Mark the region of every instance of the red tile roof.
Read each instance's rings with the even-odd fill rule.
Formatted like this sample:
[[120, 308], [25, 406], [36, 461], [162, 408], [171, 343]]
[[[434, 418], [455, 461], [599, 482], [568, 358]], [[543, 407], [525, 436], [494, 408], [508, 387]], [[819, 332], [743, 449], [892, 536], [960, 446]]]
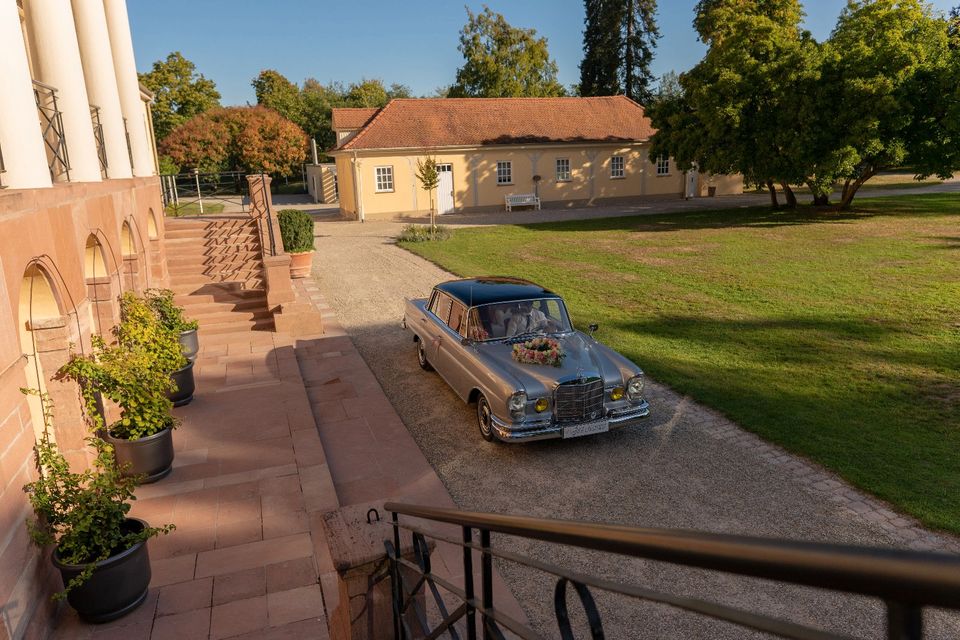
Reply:
[[332, 127], [334, 130], [343, 129], [347, 130], [362, 128], [379, 110], [379, 108], [334, 108], [332, 111]]
[[[494, 145], [499, 144], [598, 142], [633, 142], [647, 140], [655, 131], [641, 106], [624, 96], [607, 97], [527, 98], [466, 98], [396, 99], [380, 110], [358, 133], [338, 148], [344, 150]], [[335, 109], [333, 118], [337, 121], [339, 110]]]

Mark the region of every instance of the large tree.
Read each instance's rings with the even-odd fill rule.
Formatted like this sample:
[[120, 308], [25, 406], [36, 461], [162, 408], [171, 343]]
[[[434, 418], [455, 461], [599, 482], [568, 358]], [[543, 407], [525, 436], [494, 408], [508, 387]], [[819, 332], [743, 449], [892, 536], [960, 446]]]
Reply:
[[586, 96], [623, 94], [645, 105], [652, 99], [653, 78], [650, 67], [660, 33], [656, 22], [657, 0], [585, 0], [584, 58], [581, 64], [580, 94]]
[[154, 130], [158, 140], [163, 140], [174, 128], [193, 117], [219, 105], [220, 96], [214, 82], [197, 73], [195, 65], [178, 51], [168, 55], [166, 59], [154, 62], [149, 72], [139, 74], [139, 79], [155, 96], [152, 108]]
[[303, 126], [303, 105], [300, 89], [276, 70], [269, 69], [260, 71], [257, 77], [252, 80], [251, 84], [254, 89], [258, 105], [273, 109], [285, 118]]
[[448, 94], [452, 97], [486, 97], [559, 96], [565, 93], [563, 86], [557, 81], [557, 65], [549, 56], [546, 37], [537, 38], [535, 29], [515, 28], [501, 15], [484, 6], [483, 12], [476, 14], [467, 9], [468, 21], [461, 31], [459, 49], [464, 57], [464, 65], [457, 70], [455, 83]]
[[196, 167], [205, 172], [236, 170], [251, 172], [264, 172], [279, 176], [293, 175], [306, 158], [307, 138], [302, 129], [273, 110], [257, 106], [217, 108], [196, 116], [179, 127], [160, 143], [160, 152], [170, 156], [180, 167], [192, 168]]

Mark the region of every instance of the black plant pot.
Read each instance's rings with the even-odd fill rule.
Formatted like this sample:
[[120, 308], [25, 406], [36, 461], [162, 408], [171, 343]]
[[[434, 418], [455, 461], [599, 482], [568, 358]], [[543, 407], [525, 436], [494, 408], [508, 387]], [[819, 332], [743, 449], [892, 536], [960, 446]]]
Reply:
[[171, 473], [174, 456], [172, 429], [168, 427], [158, 433], [135, 440], [114, 437], [112, 434], [106, 433], [104, 439], [113, 446], [117, 464], [124, 469], [123, 474], [129, 476], [145, 474], [144, 484], [154, 483]]
[[[70, 591], [67, 596], [68, 602], [86, 622], [102, 623], [117, 619], [133, 611], [146, 599], [151, 576], [151, 570], [146, 541], [141, 542], [98, 563], [90, 579]], [[52, 555], [52, 563], [60, 572], [65, 586], [85, 569], [85, 565], [67, 564], [61, 561], [56, 548]], [[133, 532], [143, 531], [147, 524], [138, 519], [128, 518], [124, 524]]]
[[179, 339], [183, 355], [189, 359], [192, 363], [196, 359], [199, 349], [199, 343], [198, 334], [196, 329], [193, 329], [180, 332]]
[[172, 373], [171, 377], [176, 385], [176, 390], [172, 392], [168, 393], [168, 397], [173, 403], [175, 407], [182, 406], [188, 404], [192, 401], [195, 389], [195, 383], [193, 373], [194, 362], [190, 361], [185, 367]]

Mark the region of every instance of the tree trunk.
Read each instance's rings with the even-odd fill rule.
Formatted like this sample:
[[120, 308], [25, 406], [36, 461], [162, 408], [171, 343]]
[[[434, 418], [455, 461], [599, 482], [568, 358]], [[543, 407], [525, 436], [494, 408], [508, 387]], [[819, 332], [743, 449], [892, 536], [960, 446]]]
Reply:
[[781, 186], [783, 191], [786, 202], [787, 208], [792, 209], [796, 209], [797, 205], [797, 201], [796, 196], [789, 184], [785, 182], [781, 182]]
[[829, 206], [829, 194], [823, 194], [813, 193], [813, 206]]
[[627, 0], [625, 34], [626, 32], [624, 58], [625, 94], [628, 98], [633, 99], [633, 55], [632, 46], [633, 28], [634, 6], [634, 0]]
[[779, 204], [776, 190], [775, 186], [772, 180], [768, 180], [766, 183], [771, 199], [771, 205], [774, 209], [779, 208]]
[[843, 195], [839, 207], [840, 210], [849, 210], [853, 200], [857, 192], [861, 186], [878, 172], [878, 168], [870, 168], [864, 172], [848, 186], [845, 186]]

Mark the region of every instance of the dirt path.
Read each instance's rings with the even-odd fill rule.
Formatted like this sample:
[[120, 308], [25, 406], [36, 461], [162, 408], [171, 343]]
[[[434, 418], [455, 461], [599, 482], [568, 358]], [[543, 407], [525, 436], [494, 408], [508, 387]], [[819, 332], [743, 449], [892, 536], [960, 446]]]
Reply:
[[[417, 442], [459, 506], [466, 509], [616, 523], [870, 545], [952, 548], [956, 540], [931, 534], [814, 467], [767, 444], [710, 411], [656, 383], [649, 384], [652, 415], [644, 428], [620, 431], [593, 438], [512, 446], [481, 441], [471, 412], [436, 375], [419, 370], [410, 335], [400, 327], [404, 297], [424, 297], [437, 282], [451, 277], [439, 268], [392, 245], [401, 225], [393, 223], [317, 222], [318, 250], [315, 273], [320, 286]], [[709, 599], [860, 636], [882, 636], [885, 616], [879, 602], [723, 575], [503, 538], [494, 544], [592, 574], [669, 593]], [[754, 638], [743, 629], [661, 606], [595, 593], [609, 638]], [[507, 563], [499, 568], [531, 618], [549, 636], [554, 635], [552, 578]], [[960, 619], [937, 613], [926, 615], [928, 637], [960, 637]]]

